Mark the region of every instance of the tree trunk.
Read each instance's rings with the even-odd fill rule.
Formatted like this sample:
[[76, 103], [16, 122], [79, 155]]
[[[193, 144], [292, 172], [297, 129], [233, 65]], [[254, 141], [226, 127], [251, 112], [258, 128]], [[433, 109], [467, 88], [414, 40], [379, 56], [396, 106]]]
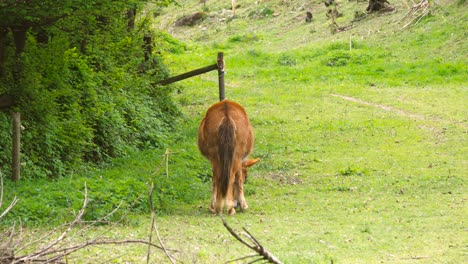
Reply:
[[0, 110], [7, 109], [12, 106], [14, 105], [14, 101], [13, 97], [5, 94], [1, 94], [3, 95], [0, 95]]
[[13, 36], [16, 52], [15, 63], [12, 69], [12, 73], [14, 84], [13, 92], [16, 96], [18, 92], [21, 89], [21, 83], [24, 76], [24, 59], [22, 55], [25, 47], [27, 35], [27, 31], [29, 30], [30, 26], [20, 26], [12, 28], [11, 29]]
[[25, 47], [26, 41], [26, 34], [29, 27], [22, 26], [18, 27], [12, 28], [12, 31], [17, 55], [20, 55], [23, 51]]
[[152, 47], [153, 39], [149, 32], [143, 37], [144, 43], [143, 49], [144, 51], [145, 62], [148, 62], [152, 54]]
[[6, 40], [8, 32], [8, 30], [9, 29], [1, 27], [3, 28], [0, 28], [0, 78], [4, 76], [5, 72], [4, 71], [5, 53], [6, 47]]
[[137, 12], [136, 8], [132, 8], [127, 10], [127, 21], [128, 19], [127, 26], [127, 31], [129, 32], [133, 31], [135, 27], [135, 23], [136, 13]]

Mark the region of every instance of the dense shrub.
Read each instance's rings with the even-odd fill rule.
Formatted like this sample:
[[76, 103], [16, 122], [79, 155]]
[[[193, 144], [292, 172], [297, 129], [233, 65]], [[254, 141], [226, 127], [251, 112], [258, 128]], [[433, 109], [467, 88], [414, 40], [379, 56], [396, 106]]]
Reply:
[[[73, 11], [68, 10], [52, 25], [37, 27], [33, 23], [27, 32], [24, 50], [19, 52], [14, 40], [11, 28], [18, 23], [29, 25], [30, 21], [17, 21], [19, 14], [12, 15], [0, 23], [1, 34], [0, 47], [4, 55], [0, 76], [0, 94], [13, 95], [17, 100], [17, 107], [0, 113], [0, 168], [6, 176], [10, 175], [11, 147], [11, 111], [19, 111], [22, 115], [22, 177], [54, 177], [63, 175], [85, 161], [100, 163], [112, 157], [122, 156], [130, 149], [164, 145], [173, 120], [179, 113], [178, 107], [171, 99], [172, 88], [154, 86], [155, 82], [168, 76], [168, 71], [162, 61], [163, 52], [179, 51], [183, 46], [166, 35], [149, 30], [144, 20], [137, 23], [140, 30], [132, 30], [128, 25], [127, 9], [144, 5], [144, 1], [132, 1], [131, 5], [125, 1], [112, 4], [97, 1], [94, 6], [73, 7]], [[53, 15], [38, 13], [34, 21]], [[53, 1], [47, 1], [51, 6], [55, 5]], [[154, 50], [156, 42], [159, 50]], [[148, 45], [148, 39], [153, 41]], [[27, 12], [37, 11], [32, 9]]]

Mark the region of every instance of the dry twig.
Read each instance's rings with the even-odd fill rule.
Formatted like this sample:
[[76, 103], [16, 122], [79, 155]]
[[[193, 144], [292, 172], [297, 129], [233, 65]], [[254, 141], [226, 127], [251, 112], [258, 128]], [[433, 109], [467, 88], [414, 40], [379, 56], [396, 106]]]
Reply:
[[[111, 227], [104, 232], [90, 239], [80, 243], [70, 243], [70, 239], [66, 239], [70, 236], [72, 230], [77, 226], [86, 223], [81, 220], [89, 201], [87, 187], [85, 183], [84, 198], [82, 207], [72, 222], [56, 228], [37, 239], [25, 244], [21, 238], [15, 240], [17, 235], [14, 231], [14, 226], [7, 231], [0, 235], [2, 243], [0, 243], [0, 263], [31, 263], [35, 262], [44, 263], [68, 263], [67, 258], [72, 254], [78, 251], [91, 246], [107, 245], [141, 244], [146, 245], [150, 248], [156, 248], [164, 251], [173, 264], [173, 260], [170, 256], [169, 251], [174, 251], [166, 249], [160, 240], [160, 246], [149, 241], [137, 239], [132, 239], [116, 240], [104, 239], [103, 235], [112, 229], [119, 222], [126, 216], [123, 216], [117, 223], [113, 223]], [[37, 251], [16, 257], [15, 253], [21, 252], [29, 248], [33, 245], [42, 243], [58, 231], [64, 227], [66, 228], [57, 238], [53, 239]], [[105, 217], [100, 220], [89, 223], [77, 231], [82, 234], [90, 227], [104, 219]], [[160, 239], [153, 219], [152, 230], [155, 229], [159, 240]], [[106, 216], [106, 217], [116, 212], [120, 206]], [[137, 199], [138, 201], [141, 197], [140, 195]]]
[[83, 205], [81, 209], [73, 222], [71, 222], [66, 230], [55, 240], [50, 243], [42, 249], [38, 251], [28, 255], [21, 257], [13, 262], [13, 263], [17, 263], [32, 262], [44, 256], [49, 255], [52, 248], [60, 242], [64, 240], [64, 239], [73, 228], [81, 221], [81, 217], [82, 217], [88, 204], [87, 186], [85, 182], [85, 187], [84, 200]]
[[[172, 257], [169, 253], [167, 249], [165, 247], [160, 237], [158, 229], [155, 222], [156, 215], [153, 203], [153, 199], [154, 183], [152, 183], [151, 186], [149, 193], [149, 200], [151, 211], [151, 215], [152, 219], [149, 240], [150, 244], [152, 240], [153, 229], [155, 231], [157, 238], [162, 249], [172, 264], [176, 264]], [[148, 264], [150, 260], [150, 253], [151, 247], [152, 246], [148, 245], [147, 262]]]
[[411, 25], [417, 24], [420, 20], [430, 13], [431, 4], [430, 4], [429, 0], [420, 0], [420, 2], [416, 4], [413, 4], [413, 5], [408, 12], [401, 20], [403, 20], [410, 17], [410, 21], [403, 26], [402, 28], [406, 28]]
[[249, 238], [253, 245], [250, 244], [244, 240], [236, 233], [233, 230], [227, 223], [224, 218], [221, 217], [224, 225], [225, 227], [233, 237], [246, 246], [257, 253], [257, 254], [244, 257], [240, 258], [230, 261], [228, 261], [228, 263], [243, 259], [256, 257], [260, 256], [261, 258], [255, 260], [249, 263], [253, 263], [259, 261], [267, 261], [271, 263], [277, 264], [281, 264], [283, 263], [260, 244], [260, 243], [247, 229], [243, 228], [244, 232], [245, 231], [244, 235], [248, 238]]
[[[16, 204], [18, 202], [18, 198], [15, 196], [10, 204], [0, 215], [0, 219], [4, 217]], [[3, 179], [1, 171], [0, 174], [0, 208], [2, 207], [3, 203], [3, 193], [4, 195], [3, 189], [4, 191], [3, 184]]]

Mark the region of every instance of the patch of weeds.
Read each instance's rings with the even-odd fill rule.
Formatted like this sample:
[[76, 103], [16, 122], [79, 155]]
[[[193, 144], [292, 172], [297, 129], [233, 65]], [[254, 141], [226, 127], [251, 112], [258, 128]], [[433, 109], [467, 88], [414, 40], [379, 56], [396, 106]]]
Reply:
[[246, 181], [245, 184], [245, 186], [248, 186], [244, 188], [244, 193], [248, 198], [248, 196], [252, 196], [256, 194], [257, 193], [255, 188], [256, 186], [252, 184], [251, 185], [249, 181]]
[[349, 43], [345, 42], [335, 42], [331, 44], [330, 44], [324, 48], [327, 50], [333, 51], [336, 50], [349, 50]]
[[352, 49], [368, 49], [368, 47], [365, 43], [365, 42], [355, 40], [351, 40], [351, 45]]
[[437, 74], [440, 76], [448, 77], [463, 71], [463, 65], [457, 64], [444, 63], [437, 66]]
[[216, 42], [215, 41], [212, 45], [213, 49], [218, 50], [223, 50], [227, 48], [227, 45], [225, 44], [220, 43]]
[[345, 192], [351, 192], [357, 190], [357, 187], [353, 187], [341, 186], [337, 186], [339, 187], [331, 188], [332, 191]]
[[279, 125], [286, 124], [287, 122], [287, 121], [279, 117], [270, 117], [256, 116], [252, 116], [250, 119], [250, 121], [253, 125], [258, 126], [264, 125], [265, 126]]
[[360, 231], [361, 233], [365, 233], [369, 234], [373, 233], [371, 231], [371, 229], [369, 225], [365, 225]]
[[297, 60], [292, 56], [287, 54], [281, 54], [279, 58], [278, 59], [278, 64], [284, 66], [295, 66], [297, 64]]
[[389, 58], [397, 57], [393, 54], [394, 53], [387, 51], [389, 52], [381, 52], [376, 54], [375, 57], [380, 59], [384, 59], [387, 60]]
[[368, 47], [364, 42], [355, 40], [351, 40], [351, 43], [347, 42], [349, 41], [345, 41], [335, 42], [330, 44], [326, 46], [325, 46], [324, 50], [334, 51], [339, 50], [343, 50], [348, 51], [351, 49], [355, 50], [356, 49], [368, 49]]
[[369, 54], [363, 52], [355, 51], [351, 51], [337, 50], [328, 53], [327, 58], [322, 61], [323, 64], [330, 67], [337, 67], [346, 66], [349, 64], [362, 65], [370, 63], [371, 57]]
[[212, 174], [211, 170], [207, 169], [208, 170], [202, 171], [197, 172], [197, 178], [199, 178], [202, 182], [207, 183], [211, 182], [212, 178]]
[[228, 39], [228, 42], [233, 43], [252, 43], [258, 41], [262, 39], [262, 36], [260, 35], [248, 33], [247, 34], [237, 35], [233, 36]]
[[251, 18], [258, 17], [272, 17], [274, 13], [275, 13], [273, 9], [272, 9], [268, 6], [262, 6], [258, 8], [250, 12], [249, 11], [248, 17], [253, 17]]
[[176, 54], [180, 54], [188, 49], [187, 45], [179, 40], [173, 37], [169, 34], [162, 31], [158, 31], [155, 35], [154, 41], [155, 45], [156, 45], [162, 49], [166, 50], [169, 52]]
[[348, 166], [348, 167], [339, 171], [339, 175], [344, 176], [363, 176], [367, 174], [368, 173], [364, 170], [360, 170], [362, 169], [355, 168]]
[[259, 15], [266, 17], [270, 17], [274, 14], [274, 10], [270, 9], [267, 5], [266, 7], [261, 8], [259, 13], [261, 14]]
[[351, 52], [351, 61], [353, 64], [357, 64], [361, 65], [366, 64], [371, 60], [371, 56], [368, 54], [360, 52]]
[[265, 177], [270, 180], [269, 181], [271, 180], [280, 184], [294, 185], [303, 183], [303, 181], [298, 173], [294, 173], [292, 174], [286, 173], [283, 171], [278, 171], [276, 172], [271, 172]]
[[436, 18], [433, 14], [429, 12], [418, 20], [418, 23], [421, 24], [427, 23], [432, 21], [436, 20]]
[[351, 59], [351, 55], [349, 52], [345, 51], [337, 51], [333, 52], [330, 52], [325, 60], [323, 60], [323, 64], [330, 67], [339, 67], [348, 65]]
[[257, 58], [265, 56], [266, 55], [262, 52], [258, 50], [254, 49], [251, 49], [247, 51], [247, 54], [252, 57], [256, 57]]
[[322, 160], [318, 158], [314, 157], [313, 160], [314, 162], [318, 163], [322, 163]]
[[316, 61], [318, 57], [324, 56], [328, 53], [327, 52], [325, 49], [314, 49], [316, 50], [311, 50], [307, 52], [306, 51], [302, 57], [303, 60], [311, 62]]
[[379, 67], [374, 68], [373, 71], [376, 73], [384, 73], [385, 71], [385, 69], [384, 68], [379, 66]]

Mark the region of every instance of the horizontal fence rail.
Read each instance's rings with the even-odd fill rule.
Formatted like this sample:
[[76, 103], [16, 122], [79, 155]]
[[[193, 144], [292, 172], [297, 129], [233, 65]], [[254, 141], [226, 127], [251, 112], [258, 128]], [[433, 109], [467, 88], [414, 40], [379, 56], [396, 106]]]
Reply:
[[153, 84], [160, 85], [164, 86], [173, 83], [205, 73], [216, 70], [218, 70], [219, 92], [219, 97], [220, 101], [225, 100], [225, 94], [224, 75], [225, 69], [224, 56], [223, 52], [219, 52], [217, 58], [217, 63], [201, 68], [188, 72], [175, 76], [165, 79]]

